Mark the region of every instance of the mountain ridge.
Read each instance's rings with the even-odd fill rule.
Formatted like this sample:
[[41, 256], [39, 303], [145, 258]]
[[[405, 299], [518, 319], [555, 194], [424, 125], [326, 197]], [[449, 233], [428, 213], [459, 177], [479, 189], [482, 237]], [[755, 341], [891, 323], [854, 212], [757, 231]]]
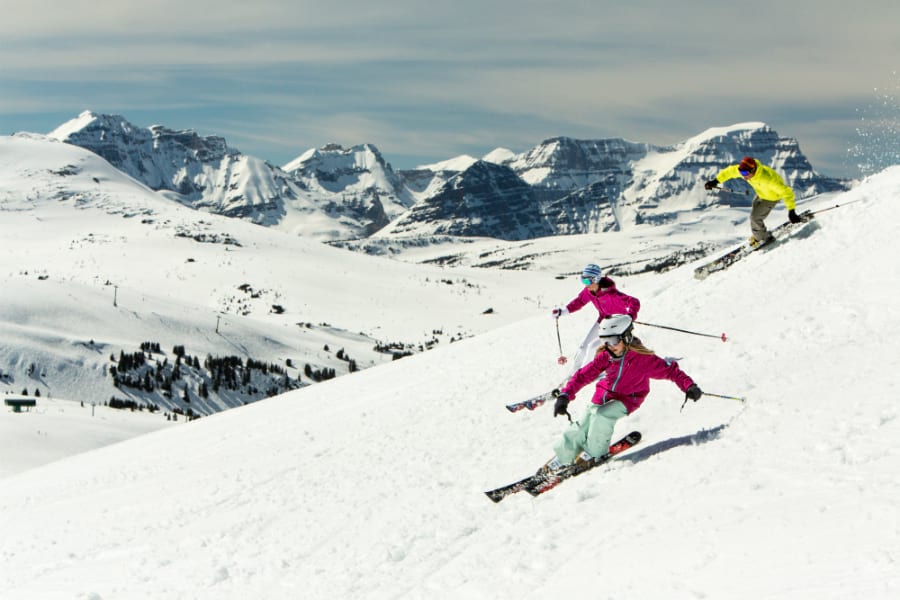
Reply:
[[[660, 146], [614, 138], [587, 141], [563, 136], [550, 138], [518, 155], [499, 147], [481, 159], [463, 156], [405, 171], [395, 171], [373, 144], [365, 143], [347, 148], [334, 144], [308, 150], [279, 168], [228, 147], [223, 137], [201, 137], [191, 130], [174, 131], [158, 125], [142, 129], [115, 115], [97, 115], [87, 110], [55, 130], [48, 136], [89, 149], [152, 189], [164, 190], [186, 205], [325, 241], [419, 238], [444, 235], [520, 240], [553, 235], [598, 233], [636, 226], [670, 223], [684, 213], [722, 204], [733, 205], [737, 199], [707, 195], [700, 184], [721, 168], [751, 153], [780, 172], [800, 197], [848, 189], [848, 182], [819, 175], [802, 153], [796, 139], [782, 137], [765, 123], [752, 122], [708, 129], [676, 145]], [[493, 169], [484, 163], [509, 169]]]

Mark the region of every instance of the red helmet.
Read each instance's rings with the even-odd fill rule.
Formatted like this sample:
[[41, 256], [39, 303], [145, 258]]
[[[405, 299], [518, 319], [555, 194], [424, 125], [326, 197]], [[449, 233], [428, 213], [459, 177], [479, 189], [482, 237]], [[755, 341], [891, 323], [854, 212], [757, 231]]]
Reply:
[[739, 165], [739, 171], [746, 171], [752, 173], [757, 169], [757, 163], [755, 159], [749, 156], [745, 156], [741, 161]]

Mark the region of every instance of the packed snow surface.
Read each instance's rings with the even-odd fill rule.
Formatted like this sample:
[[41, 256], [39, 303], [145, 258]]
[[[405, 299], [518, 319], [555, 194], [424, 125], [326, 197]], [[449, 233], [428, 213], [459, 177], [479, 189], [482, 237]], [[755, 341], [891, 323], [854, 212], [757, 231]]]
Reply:
[[[642, 299], [641, 321], [714, 334], [727, 332], [728, 342], [640, 325], [637, 334], [662, 356], [674, 357], [706, 392], [745, 397], [745, 403], [707, 396], [681, 409], [684, 397], [671, 382], [656, 382], [641, 409], [617, 423], [617, 435], [640, 429], [644, 441], [620, 459], [536, 498], [521, 493], [494, 505], [482, 492], [526, 475], [545, 461], [566, 424], [547, 407], [511, 414], [503, 405], [548, 390], [564, 375], [550, 305], [568, 302], [581, 287], [574, 277], [550, 289], [546, 307], [459, 342], [265, 400], [22, 471], [0, 480], [0, 596], [6, 600], [156, 598], [178, 599], [317, 598], [566, 598], [891, 599], [900, 597], [900, 528], [896, 503], [900, 493], [900, 409], [898, 405], [900, 260], [894, 248], [899, 218], [900, 168], [892, 168], [810, 209], [839, 205], [789, 241], [697, 282], [692, 264], [663, 274], [621, 279], [620, 287]], [[422, 281], [401, 277], [394, 300], [405, 310], [378, 313], [386, 321], [430, 310], [415, 292]], [[586, 309], [558, 321], [563, 351], [571, 356], [596, 314]], [[3, 432], [14, 417], [33, 429], [38, 412], [3, 415]], [[17, 456], [10, 446], [22, 438], [2, 436], [4, 461]], [[576, 419], [591, 395], [586, 389], [573, 402]], [[504, 284], [534, 286], [534, 280], [508, 278]], [[524, 286], [514, 291], [524, 296], [540, 292]], [[55, 439], [34, 433], [39, 445]], [[573, 251], [572, 262], [590, 262]]]

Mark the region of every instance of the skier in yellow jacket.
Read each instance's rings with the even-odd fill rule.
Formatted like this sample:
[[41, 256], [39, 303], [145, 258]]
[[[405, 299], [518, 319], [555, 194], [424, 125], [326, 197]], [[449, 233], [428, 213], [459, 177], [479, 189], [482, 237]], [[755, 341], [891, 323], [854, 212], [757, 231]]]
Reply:
[[746, 155], [739, 164], [729, 166], [721, 170], [715, 178], [706, 182], [705, 189], [710, 190], [717, 188], [718, 184], [734, 178], [741, 177], [755, 190], [756, 196], [752, 203], [750, 222], [752, 234], [749, 241], [750, 245], [755, 247], [770, 242], [773, 236], [767, 229], [764, 221], [778, 202], [783, 200], [788, 211], [788, 216], [791, 223], [798, 223], [803, 220], [795, 211], [796, 206], [794, 192], [772, 168], [764, 165], [752, 157]]

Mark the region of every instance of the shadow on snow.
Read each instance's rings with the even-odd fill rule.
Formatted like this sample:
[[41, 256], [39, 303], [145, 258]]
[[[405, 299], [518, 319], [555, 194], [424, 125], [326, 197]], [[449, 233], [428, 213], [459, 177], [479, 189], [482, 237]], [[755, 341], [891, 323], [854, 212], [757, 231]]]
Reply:
[[725, 423], [711, 429], [705, 429], [690, 435], [667, 439], [642, 448], [630, 453], [618, 460], [634, 464], [642, 462], [658, 454], [669, 450], [673, 448], [685, 446], [693, 446], [707, 443], [717, 439], [728, 425]]

